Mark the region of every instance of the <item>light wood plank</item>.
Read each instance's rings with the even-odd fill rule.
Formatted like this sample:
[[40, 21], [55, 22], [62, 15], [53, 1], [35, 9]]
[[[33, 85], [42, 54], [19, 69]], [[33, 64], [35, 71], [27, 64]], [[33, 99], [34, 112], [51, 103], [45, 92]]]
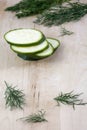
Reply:
[[[61, 46], [60, 47], [54, 55], [46, 59], [40, 61], [36, 61], [32, 62], [24, 61], [16, 56], [16, 54], [11, 51], [8, 44], [6, 42], [3, 37], [4, 33], [11, 29], [23, 27], [24, 28], [33, 28], [34, 26], [33, 21], [36, 17], [30, 17], [21, 19], [17, 19], [14, 15], [14, 13], [6, 12], [4, 10], [7, 6], [14, 5], [18, 0], [13, 1], [11, 0], [0, 0], [0, 130], [40, 130], [77, 130], [87, 130], [87, 115], [86, 117], [87, 111], [87, 106], [83, 107], [77, 107], [75, 111], [73, 111], [72, 107], [65, 106], [57, 107], [56, 104], [53, 99], [60, 91], [67, 92], [73, 90], [76, 92], [80, 93], [81, 92], [85, 92], [83, 97], [86, 101], [87, 99], [87, 15], [79, 21], [70, 23], [64, 25], [67, 29], [71, 30], [76, 33], [75, 34], [71, 36], [67, 36], [62, 38], [59, 38], [61, 42]], [[27, 105], [24, 107], [24, 111], [20, 110], [18, 110], [10, 111], [9, 109], [5, 109], [5, 105], [4, 94], [5, 87], [4, 80], [5, 80], [9, 83], [16, 85], [21, 89], [23, 89], [26, 95], [26, 101]], [[46, 111], [46, 117], [49, 121], [48, 123], [26, 124], [20, 121], [15, 121], [19, 118], [41, 109], [45, 109]], [[60, 27], [53, 27], [49, 28], [42, 26], [35, 25], [35, 28], [39, 29], [44, 32], [45, 35], [48, 36], [58, 38], [60, 30]]]

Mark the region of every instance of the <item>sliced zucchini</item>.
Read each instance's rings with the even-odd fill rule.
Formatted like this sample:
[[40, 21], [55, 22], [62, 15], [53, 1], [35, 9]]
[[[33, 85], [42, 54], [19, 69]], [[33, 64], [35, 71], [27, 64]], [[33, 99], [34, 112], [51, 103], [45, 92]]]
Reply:
[[47, 48], [44, 50], [38, 53], [32, 54], [22, 54], [18, 53], [17, 55], [24, 60], [25, 60], [33, 61], [40, 60], [49, 56], [53, 54], [54, 50], [52, 46], [52, 45], [49, 44], [48, 48]]
[[16, 52], [18, 53], [27, 54], [31, 54], [42, 51], [43, 50], [49, 46], [47, 45], [49, 45], [47, 41], [46, 40], [44, 41], [38, 45], [31, 46], [27, 46], [23, 47], [19, 46], [11, 45], [11, 49]]
[[11, 44], [14, 45], [26, 46], [27, 45], [34, 45], [38, 44], [44, 40], [45, 40], [45, 37], [42, 32], [39, 31], [34, 29], [14, 29], [16, 30], [12, 30], [8, 32], [4, 35], [6, 41]]
[[53, 54], [54, 50], [54, 49], [51, 44], [48, 45], [50, 46], [41, 52], [35, 54], [36, 57], [43, 58], [47, 57]]
[[47, 40], [53, 47], [55, 51], [60, 45], [60, 44], [59, 40], [52, 38], [47, 38]]

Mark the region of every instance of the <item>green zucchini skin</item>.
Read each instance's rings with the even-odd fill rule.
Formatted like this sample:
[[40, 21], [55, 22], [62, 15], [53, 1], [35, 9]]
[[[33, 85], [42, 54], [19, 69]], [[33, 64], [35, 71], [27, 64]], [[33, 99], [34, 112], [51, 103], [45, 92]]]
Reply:
[[44, 56], [39, 56], [36, 54], [41, 53], [42, 53], [47, 49], [49, 48], [49, 46], [45, 49], [43, 51], [33, 54], [20, 54], [18, 53], [17, 55], [24, 60], [33, 61], [41, 60], [46, 58], [50, 56], [54, 53], [54, 49], [52, 45], [49, 43], [49, 44], [52, 48], [51, 47], [52, 51], [50, 54], [49, 52], [49, 56], [48, 54]]
[[18, 57], [24, 60], [29, 61], [36, 61], [45, 59], [49, 57], [50, 56], [45, 57], [41, 58], [43, 57], [33, 57], [35, 58], [25, 55], [23, 55], [17, 54]]
[[[31, 41], [30, 39], [26, 39], [28, 40], [27, 41], [29, 40], [30, 41], [30, 42], [30, 43], [26, 43], [22, 42], [24, 43], [21, 42], [23, 40], [21, 38], [20, 35], [19, 36], [20, 39], [17, 41], [21, 41], [20, 42], [21, 43], [13, 43], [10, 42], [6, 39], [6, 34], [12, 31], [20, 30], [24, 29], [28, 29], [28, 28], [20, 28], [12, 30], [11, 30], [4, 34], [4, 37], [8, 44], [9, 43], [10, 45], [11, 50], [12, 50], [18, 54], [16, 55], [24, 60], [30, 61], [34, 61], [41, 60], [47, 58], [53, 54], [60, 45], [60, 41], [54, 38], [48, 37], [46, 38], [42, 32], [36, 29], [32, 29], [31, 27], [31, 30], [35, 30], [41, 33], [38, 33], [38, 36], [36, 33], [36, 37], [35, 36], [33, 40], [34, 41], [36, 40], [34, 39], [36, 38], [37, 39], [36, 42], [35, 42], [31, 42]], [[54, 44], [53, 46], [53, 41], [51, 42], [50, 40], [54, 40], [55, 43]], [[14, 39], [15, 42], [18, 40], [16, 38], [16, 40]], [[33, 36], [33, 32], [32, 34], [29, 36]], [[51, 46], [52, 49], [51, 50], [49, 46]], [[59, 44], [56, 44], [56, 40], [58, 43]], [[38, 40], [39, 38], [40, 35], [40, 40]], [[45, 42], [46, 41], [45, 45], [43, 42]], [[37, 47], [36, 50], [34, 47]], [[9, 35], [8, 38], [9, 39], [10, 39]], [[28, 49], [27, 47], [29, 47], [29, 51]], [[24, 38], [23, 41], [25, 40], [26, 41]], [[11, 41], [13, 40], [12, 38]], [[47, 46], [46, 44], [47, 42]], [[29, 29], [30, 30], [30, 27]], [[16, 34], [17, 36], [17, 33]], [[32, 48], [33, 47], [33, 50]]]
[[50, 39], [54, 40], [58, 42], [58, 46], [56, 48], [52, 47], [54, 48], [54, 51], [58, 50], [56, 49], [60, 47], [60, 41], [57, 39], [49, 37], [46, 38], [46, 39], [52, 46], [54, 45], [51, 44], [51, 41], [50, 43], [48, 39]]
[[25, 54], [17, 54], [17, 56], [24, 60], [31, 61], [35, 61], [40, 60], [40, 59], [33, 57], [30, 56]]
[[[34, 52], [25, 52], [17, 51], [12, 48], [13, 45], [10, 45], [11, 51], [12, 49], [15, 53], [24, 54], [31, 54], [31, 55], [36, 53], [39, 52], [40, 52], [46, 49], [47, 47], [48, 49], [49, 44], [46, 40], [46, 46], [45, 44], [44, 48], [42, 48]], [[37, 44], [36, 46], [38, 46]], [[17, 45], [17, 47], [18, 47], [18, 46]], [[19, 47], [20, 47], [20, 46], [19, 45]], [[30, 47], [30, 46], [29, 45], [29, 47]], [[35, 47], [35, 46], [34, 45], [34, 47]]]
[[[30, 28], [20, 28], [12, 30], [11, 30], [7, 32], [4, 34], [4, 38], [8, 44], [12, 45], [21, 46], [31, 46], [34, 45], [32, 46], [37, 45], [39, 44], [45, 40], [46, 40], [46, 38], [42, 32], [36, 29]], [[28, 43], [21, 44], [19, 43], [9, 42], [6, 38], [6, 36], [9, 32], [19, 30], [23, 30], [24, 29], [35, 30], [41, 33], [42, 37], [39, 41]]]
[[[25, 60], [31, 61], [35, 61], [40, 60], [47, 58], [53, 54], [60, 45], [60, 41], [54, 38], [51, 38], [49, 37], [45, 39], [48, 41], [50, 41], [47, 39], [51, 39], [54, 40], [58, 42], [57, 46], [55, 47], [52, 46], [51, 42], [47, 42], [53, 47], [53, 52], [51, 54], [43, 56], [37, 56], [37, 53], [33, 54], [29, 55], [31, 54], [18, 54], [19, 57]], [[40, 53], [44, 51], [45, 50], [41, 51]], [[46, 48], [47, 49], [49, 46]], [[38, 53], [39, 53], [39, 52], [38, 51]]]
[[[44, 50], [40, 52], [38, 52], [34, 55], [38, 58], [45, 58], [50, 56], [54, 53], [54, 49], [52, 45], [49, 43], [49, 44], [48, 48], [47, 48]], [[49, 47], [50, 45], [51, 47], [51, 53], [47, 54], [46, 54], [43, 56], [40, 55], [40, 53], [42, 53], [47, 50]]]
[[38, 57], [34, 55], [31, 57], [30, 55], [22, 54], [17, 54], [18, 57], [24, 60], [31, 61], [36, 61], [45, 59], [49, 57], [50, 56], [42, 57]]

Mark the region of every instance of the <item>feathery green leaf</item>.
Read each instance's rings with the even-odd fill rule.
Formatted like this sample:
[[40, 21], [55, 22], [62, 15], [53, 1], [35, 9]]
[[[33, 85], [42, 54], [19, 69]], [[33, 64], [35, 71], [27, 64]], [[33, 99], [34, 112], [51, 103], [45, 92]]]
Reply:
[[73, 32], [72, 32], [63, 27], [61, 27], [61, 35], [59, 36], [71, 35], [75, 33]]
[[42, 24], [46, 26], [50, 26], [49, 27], [53, 25], [58, 26], [56, 25], [61, 25], [67, 22], [76, 21], [80, 20], [83, 16], [87, 14], [87, 4], [77, 2], [75, 3], [68, 3], [65, 7], [64, 5], [60, 6], [57, 5], [53, 6], [49, 9], [45, 11], [40, 15], [38, 16], [35, 22], [35, 23], [40, 24]]
[[12, 85], [10, 85], [5, 81], [6, 88], [5, 95], [6, 107], [10, 107], [11, 110], [15, 108], [19, 108], [23, 109], [23, 105], [25, 104], [25, 94], [21, 91], [23, 90], [16, 89], [16, 85], [15, 87], [12, 87]]
[[85, 101], [84, 103], [82, 99], [79, 99], [79, 96], [83, 93], [77, 94], [73, 94], [73, 91], [72, 91], [68, 93], [63, 93], [61, 92], [58, 96], [53, 99], [57, 102], [57, 103], [59, 107], [61, 103], [65, 105], [69, 105], [73, 106], [74, 110], [75, 109], [75, 105], [86, 105], [87, 104]]
[[23, 0], [18, 3], [10, 7], [8, 7], [4, 10], [7, 11], [16, 12], [16, 15], [18, 18], [25, 17], [33, 15], [40, 14], [45, 10], [50, 8], [54, 3], [58, 4], [62, 4], [64, 2], [71, 1], [69, 0]]
[[28, 123], [33, 123], [44, 122], [48, 121], [43, 117], [45, 116], [45, 112], [41, 110], [42, 111], [38, 111], [38, 113], [34, 113], [26, 117], [20, 118], [22, 120]]

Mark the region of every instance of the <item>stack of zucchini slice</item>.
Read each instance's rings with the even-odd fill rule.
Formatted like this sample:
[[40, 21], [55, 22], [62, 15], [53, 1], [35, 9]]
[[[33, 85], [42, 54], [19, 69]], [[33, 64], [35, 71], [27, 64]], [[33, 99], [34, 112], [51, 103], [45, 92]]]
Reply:
[[25, 60], [39, 60], [47, 57], [52, 55], [57, 48], [59, 47], [60, 43], [58, 40], [51, 38], [46, 38], [42, 32], [38, 30], [34, 29], [14, 29], [16, 30], [12, 30], [6, 33], [5, 33], [4, 37], [7, 42], [9, 43], [12, 50], [17, 53], [18, 56]]

